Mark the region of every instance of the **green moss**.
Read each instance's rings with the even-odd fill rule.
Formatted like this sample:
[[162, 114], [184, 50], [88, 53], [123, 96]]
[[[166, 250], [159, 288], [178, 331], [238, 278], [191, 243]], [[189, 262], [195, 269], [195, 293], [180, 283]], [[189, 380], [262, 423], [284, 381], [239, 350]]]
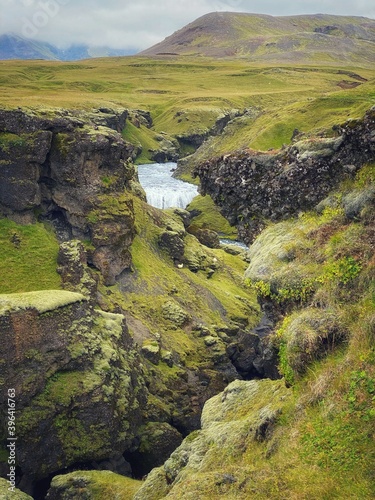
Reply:
[[[56, 271], [57, 265], [58, 243], [54, 234], [48, 231], [44, 225], [40, 224], [26, 225], [19, 225], [7, 219], [0, 219], [0, 293], [27, 292], [34, 290], [55, 289], [60, 288], [61, 279]], [[38, 274], [34, 270], [38, 268]]]
[[6, 294], [0, 295], [0, 314], [3, 314], [8, 311], [24, 310], [30, 308], [35, 308], [40, 313], [44, 313], [50, 311], [78, 302], [86, 300], [84, 296], [76, 293], [58, 290], [49, 290], [43, 291], [12, 294]]
[[25, 136], [15, 134], [6, 132], [1, 132], [0, 135], [0, 148], [4, 151], [8, 153], [8, 152], [12, 151], [13, 148], [24, 147], [27, 143], [25, 137]]
[[52, 492], [62, 498], [82, 498], [82, 496], [95, 500], [100, 500], [104, 498], [111, 498], [119, 500], [129, 500], [137, 491], [142, 483], [138, 481], [122, 476], [115, 474], [110, 471], [77, 471], [69, 474], [54, 477], [51, 484]]

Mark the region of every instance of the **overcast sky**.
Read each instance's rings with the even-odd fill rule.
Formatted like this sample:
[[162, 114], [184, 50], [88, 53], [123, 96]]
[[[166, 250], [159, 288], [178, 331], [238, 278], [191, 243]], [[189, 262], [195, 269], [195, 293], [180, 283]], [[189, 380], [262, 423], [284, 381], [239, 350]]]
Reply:
[[74, 43], [82, 43], [94, 46], [107, 46], [120, 49], [131, 49], [135, 52], [150, 47], [175, 31], [204, 14], [215, 11], [249, 12], [276, 15], [291, 15], [320, 13], [361, 16], [375, 18], [375, 0], [216, 0], [38, 0], [0, 0], [0, 34], [11, 32], [33, 39], [47, 41], [60, 47], [65, 47]]

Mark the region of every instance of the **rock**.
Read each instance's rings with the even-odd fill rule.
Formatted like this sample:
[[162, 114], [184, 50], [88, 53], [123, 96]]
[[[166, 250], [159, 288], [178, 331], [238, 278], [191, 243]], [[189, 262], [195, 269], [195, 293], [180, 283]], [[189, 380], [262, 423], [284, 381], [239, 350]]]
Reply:
[[207, 347], [211, 347], [217, 344], [218, 340], [218, 339], [212, 336], [208, 336], [204, 338], [204, 342]]
[[190, 224], [191, 216], [191, 213], [188, 211], [180, 208], [175, 208], [174, 210], [173, 208], [173, 213], [179, 217], [182, 221], [186, 230]]
[[161, 360], [169, 366], [170, 368], [173, 367], [174, 363], [173, 354], [172, 352], [168, 351], [161, 350]]
[[55, 476], [52, 480], [50, 488], [46, 497], [47, 500], [66, 500], [70, 499], [85, 500], [100, 500], [104, 498], [115, 498], [119, 500], [130, 500], [140, 487], [141, 483], [132, 479], [115, 474], [110, 471], [76, 471], [71, 473], [63, 475]]
[[15, 488], [11, 490], [9, 489], [11, 486], [9, 481], [2, 478], [0, 478], [0, 498], [3, 500], [32, 500], [32, 497], [24, 493], [20, 490], [16, 488]]
[[188, 323], [191, 319], [190, 315], [180, 307], [177, 303], [172, 301], [168, 301], [163, 305], [162, 310], [163, 317], [173, 323], [177, 327], [181, 327]]
[[8, 399], [7, 388], [15, 388], [17, 403], [17, 435], [19, 439], [17, 448], [18, 464], [24, 476], [36, 480], [41, 479], [56, 471], [77, 463], [110, 459], [121, 454], [131, 446], [137, 429], [141, 424], [141, 412], [145, 405], [146, 393], [138, 358], [122, 315], [106, 313], [93, 309], [83, 295], [66, 291], [48, 291], [4, 295], [0, 296], [0, 323], [5, 349], [1, 354], [0, 365], [0, 376], [4, 383], [1, 395], [1, 405]]
[[63, 289], [75, 292], [82, 293], [87, 299], [92, 301], [93, 305], [96, 301], [97, 287], [97, 283], [91, 275], [87, 266], [87, 254], [81, 242], [77, 240], [70, 241], [60, 245], [58, 257], [58, 272], [62, 278]]
[[[333, 138], [317, 138], [300, 141], [281, 151], [264, 153], [249, 150], [227, 155], [205, 162], [196, 168], [195, 175], [199, 175], [201, 182], [201, 194], [209, 194], [213, 199], [229, 222], [238, 228], [240, 240], [250, 244], [264, 226], [264, 220], [277, 221], [310, 209], [317, 205], [335, 187], [341, 182], [344, 175], [352, 176], [363, 165], [374, 160], [375, 154], [375, 143], [373, 136], [375, 125], [375, 111], [369, 110], [362, 120], [350, 121], [335, 130], [337, 136]], [[347, 164], [354, 166], [349, 173]]]
[[199, 243], [196, 237], [192, 235], [187, 235], [184, 241], [185, 243], [185, 249], [183, 257], [183, 261], [186, 266], [193, 272], [204, 271], [217, 268], [217, 262], [216, 257], [203, 247]]
[[155, 341], [149, 341], [145, 340], [143, 344], [141, 350], [142, 355], [152, 363], [156, 365], [158, 365], [161, 358], [161, 353], [159, 344]]
[[143, 483], [139, 491], [134, 495], [133, 500], [160, 500], [165, 498], [168, 493], [170, 489], [167, 483], [166, 475], [163, 467], [158, 467], [160, 468], [155, 468], [148, 474], [146, 482]]
[[219, 237], [217, 233], [208, 229], [195, 228], [193, 225], [188, 228], [188, 232], [196, 237], [202, 245], [204, 245], [210, 248], [220, 248], [221, 246]]
[[167, 230], [160, 235], [158, 243], [161, 248], [166, 250], [171, 258], [177, 261], [181, 260], [184, 254], [185, 246], [184, 241], [178, 233], [174, 231], [169, 231]]

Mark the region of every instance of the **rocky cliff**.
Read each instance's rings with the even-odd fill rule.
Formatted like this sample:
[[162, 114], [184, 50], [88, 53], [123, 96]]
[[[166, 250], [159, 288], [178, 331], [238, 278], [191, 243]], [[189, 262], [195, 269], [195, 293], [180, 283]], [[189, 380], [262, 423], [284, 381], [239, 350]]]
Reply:
[[78, 462], [90, 462], [119, 459], [125, 451], [130, 449], [137, 429], [141, 423], [141, 413], [146, 401], [146, 393], [138, 356], [125, 324], [123, 316], [94, 310], [87, 299], [79, 293], [49, 290], [42, 292], [33, 292], [0, 296], [0, 326], [2, 335], [1, 374], [2, 385], [1, 404], [6, 407], [9, 387], [14, 390], [17, 407], [17, 458], [22, 476], [21, 487], [29, 489], [34, 481], [45, 477], [58, 469], [64, 469]]
[[200, 165], [194, 173], [200, 177], [202, 194], [209, 194], [220, 207], [223, 214], [230, 222], [238, 228], [240, 237], [245, 242], [250, 243], [268, 221], [277, 221], [297, 214], [302, 211], [312, 209], [335, 187], [345, 178], [350, 178], [362, 165], [375, 158], [375, 109], [368, 111], [362, 120], [352, 120], [341, 126], [336, 126], [329, 137], [302, 138], [283, 150], [270, 152], [244, 151], [219, 157]]
[[48, 111], [0, 110], [0, 163], [0, 211], [17, 222], [33, 222], [38, 218], [52, 221], [61, 241], [77, 238], [91, 241], [94, 247], [89, 260], [103, 275], [107, 284], [113, 284], [116, 276], [131, 266], [129, 248], [135, 234], [132, 201], [125, 195], [134, 174], [134, 168], [130, 160], [133, 147], [123, 141], [120, 132], [124, 127], [127, 115], [127, 111], [117, 112], [105, 108], [92, 113], [60, 111]]

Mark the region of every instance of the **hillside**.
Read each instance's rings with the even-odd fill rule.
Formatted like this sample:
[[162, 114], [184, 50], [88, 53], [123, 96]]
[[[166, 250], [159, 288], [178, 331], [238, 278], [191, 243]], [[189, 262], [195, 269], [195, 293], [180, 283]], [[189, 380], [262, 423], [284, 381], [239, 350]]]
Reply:
[[276, 17], [264, 15], [240, 13], [216, 12], [201, 17], [168, 37], [162, 42], [140, 53], [147, 56], [174, 55], [183, 55], [217, 57], [245, 58], [252, 61], [308, 63], [315, 62], [330, 64], [359, 61], [370, 63], [375, 61], [375, 20], [359, 17], [349, 17], [318, 14], [284, 17]]
[[97, 57], [122, 56], [127, 55], [128, 51], [112, 49], [107, 47], [103, 47], [91, 48], [86, 45], [73, 45], [65, 49], [61, 49], [55, 46], [45, 42], [26, 38], [20, 36], [12, 33], [8, 33], [0, 36], [0, 60], [33, 60], [38, 59], [56, 61], [72, 61]]

